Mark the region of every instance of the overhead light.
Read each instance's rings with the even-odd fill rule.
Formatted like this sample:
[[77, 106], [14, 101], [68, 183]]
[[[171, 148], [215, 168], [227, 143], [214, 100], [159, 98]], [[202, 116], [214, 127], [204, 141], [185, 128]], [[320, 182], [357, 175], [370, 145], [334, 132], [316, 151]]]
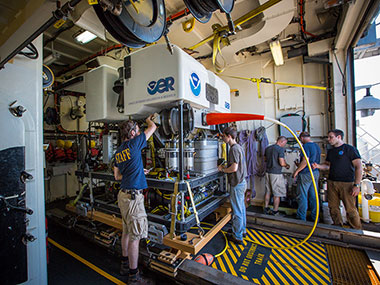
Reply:
[[85, 30], [82, 30], [75, 34], [74, 35], [74, 39], [78, 42], [82, 44], [85, 44], [91, 41], [97, 37], [96, 35], [90, 32]]
[[370, 94], [370, 87], [366, 87], [366, 95], [360, 100], [356, 103], [356, 109], [357, 111], [361, 111], [361, 116], [364, 117], [371, 116], [374, 114], [375, 110], [379, 110], [380, 108], [380, 100], [374, 97]]
[[284, 59], [283, 57], [281, 45], [279, 40], [275, 40], [277, 41], [272, 41], [270, 44], [270, 48], [274, 61], [277, 66], [285, 64], [284, 63]]

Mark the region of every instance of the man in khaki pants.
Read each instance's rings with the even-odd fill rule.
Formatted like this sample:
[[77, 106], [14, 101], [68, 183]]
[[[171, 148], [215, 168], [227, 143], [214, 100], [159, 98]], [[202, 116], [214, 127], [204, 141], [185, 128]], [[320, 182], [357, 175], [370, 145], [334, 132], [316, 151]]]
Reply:
[[362, 166], [360, 154], [356, 148], [343, 142], [344, 132], [338, 129], [329, 131], [328, 136], [328, 142], [333, 148], [328, 151], [326, 161], [322, 164], [313, 163], [312, 169], [329, 170], [328, 183], [328, 203], [330, 211], [330, 214], [335, 225], [343, 226], [343, 223], [340, 210], [340, 200], [342, 200], [346, 210], [348, 222], [353, 229], [361, 229], [361, 223], [359, 214], [356, 205], [356, 196], [360, 193], [360, 188], [359, 188], [362, 177]]
[[130, 120], [125, 122], [120, 125], [120, 130], [122, 137], [122, 143], [117, 150], [115, 154], [115, 159], [114, 176], [116, 180], [121, 180], [121, 188], [118, 195], [118, 204], [121, 213], [123, 224], [123, 230], [121, 242], [122, 248], [122, 257], [120, 275], [128, 275], [128, 284], [138, 282], [140, 279], [138, 268], [139, 240], [147, 237], [148, 227], [147, 217], [144, 206], [144, 202], [143, 189], [147, 189], [147, 184], [145, 175], [148, 171], [144, 170], [142, 161], [141, 150], [147, 146], [147, 141], [153, 134], [157, 127], [152, 120], [152, 115], [146, 119], [147, 127], [144, 132], [140, 132], [140, 129], [136, 122]]

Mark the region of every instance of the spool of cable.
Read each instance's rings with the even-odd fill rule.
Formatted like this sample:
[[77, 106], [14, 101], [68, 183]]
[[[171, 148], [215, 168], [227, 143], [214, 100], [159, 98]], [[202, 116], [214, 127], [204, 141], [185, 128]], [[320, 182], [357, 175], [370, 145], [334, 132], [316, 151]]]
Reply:
[[43, 66], [42, 74], [43, 82], [43, 88], [47, 88], [51, 86], [54, 82], [54, 75], [52, 71], [48, 66], [44, 65]]
[[162, 0], [151, 0], [149, 1], [138, 1], [132, 3], [131, 1], [123, 1], [120, 3], [120, 7], [105, 7], [101, 4], [93, 5], [93, 6], [98, 17], [109, 33], [120, 42], [131, 48], [138, 48], [150, 43], [158, 41], [164, 33], [166, 28], [166, 15], [164, 1]]
[[234, 0], [184, 0], [185, 4], [195, 19], [202, 23], [206, 23], [211, 19], [212, 13], [219, 9], [223, 13], [229, 14], [232, 10], [234, 6]]

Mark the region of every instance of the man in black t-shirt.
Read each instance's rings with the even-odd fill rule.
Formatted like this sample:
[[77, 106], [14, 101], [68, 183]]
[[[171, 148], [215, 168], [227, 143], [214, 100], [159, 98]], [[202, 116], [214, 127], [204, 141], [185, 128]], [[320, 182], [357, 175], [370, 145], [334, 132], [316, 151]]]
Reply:
[[336, 129], [328, 132], [328, 142], [333, 148], [328, 150], [326, 160], [324, 164], [313, 163], [312, 165], [313, 169], [329, 170], [328, 183], [328, 201], [330, 212], [330, 214], [335, 225], [343, 225], [340, 209], [340, 200], [342, 200], [346, 210], [348, 222], [353, 229], [361, 229], [361, 223], [359, 214], [356, 205], [356, 196], [360, 193], [360, 188], [359, 188], [362, 177], [362, 166], [360, 154], [356, 148], [343, 142], [344, 133], [340, 130]]

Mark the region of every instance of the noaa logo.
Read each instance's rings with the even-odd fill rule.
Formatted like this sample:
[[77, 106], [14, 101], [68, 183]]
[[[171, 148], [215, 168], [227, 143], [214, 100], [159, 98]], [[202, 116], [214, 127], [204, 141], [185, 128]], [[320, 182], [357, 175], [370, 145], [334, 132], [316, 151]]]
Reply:
[[190, 76], [190, 85], [192, 92], [195, 96], [199, 96], [201, 89], [201, 83], [199, 78], [197, 74], [196, 73], [192, 73]]
[[230, 109], [230, 103], [226, 102], [225, 103], [225, 107], [226, 109]]
[[166, 77], [168, 78], [164, 78], [157, 80], [159, 81], [153, 81], [149, 82], [147, 87], [147, 91], [150, 95], [154, 95], [157, 93], [162, 93], [167, 92], [171, 90], [171, 91], [175, 90], [173, 86], [175, 81], [173, 77]]
[[342, 150], [341, 151], [340, 150], [338, 154], [340, 155], [343, 155], [344, 153], [344, 151]]

